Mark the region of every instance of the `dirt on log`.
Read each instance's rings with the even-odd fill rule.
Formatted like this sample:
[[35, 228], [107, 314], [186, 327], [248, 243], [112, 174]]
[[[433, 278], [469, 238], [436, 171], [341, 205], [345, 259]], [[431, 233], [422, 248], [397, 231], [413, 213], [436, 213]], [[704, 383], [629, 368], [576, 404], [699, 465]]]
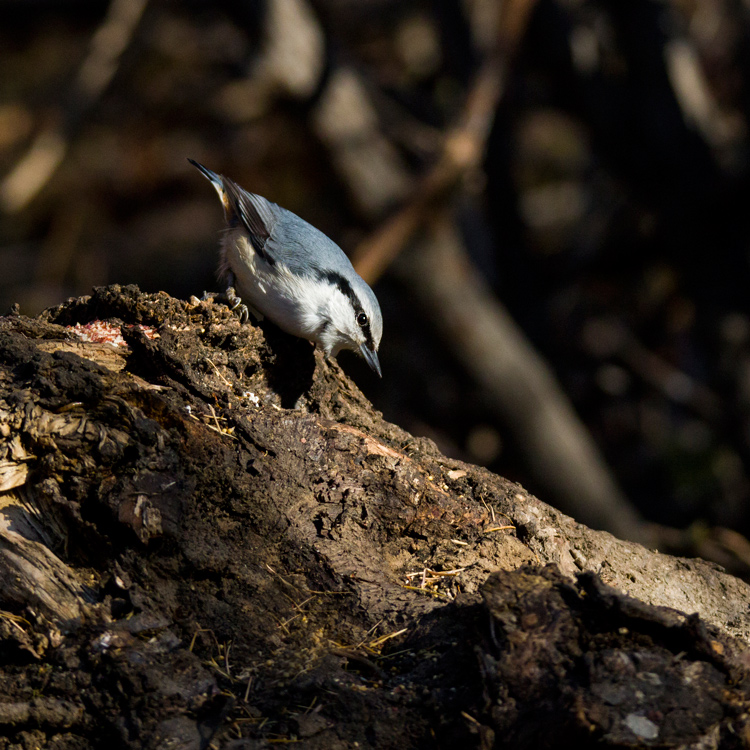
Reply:
[[498, 475], [442, 456], [433, 444], [384, 421], [335, 363], [325, 361], [309, 343], [286, 336], [271, 326], [242, 325], [223, 305], [112, 286], [29, 319], [16, 314], [0, 319], [0, 748], [259, 748], [290, 743], [303, 748], [494, 748], [595, 747], [733, 748], [750, 747], [750, 588], [709, 563], [665, 556], [582, 526]]

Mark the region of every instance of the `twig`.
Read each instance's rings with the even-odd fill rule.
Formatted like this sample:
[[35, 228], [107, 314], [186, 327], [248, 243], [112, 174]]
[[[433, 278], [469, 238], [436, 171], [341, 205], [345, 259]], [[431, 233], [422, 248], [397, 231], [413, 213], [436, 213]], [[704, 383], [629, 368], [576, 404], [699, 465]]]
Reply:
[[223, 376], [216, 365], [208, 356], [205, 360], [213, 367], [216, 374], [220, 379], [227, 387], [231, 387], [231, 383]]
[[437, 202], [449, 195], [465, 175], [479, 167], [496, 110], [504, 91], [504, 81], [537, 0], [506, 0], [500, 14], [497, 47], [488, 57], [480, 69], [466, 99], [464, 110], [456, 126], [446, 134], [438, 160], [417, 186], [410, 201], [404, 206], [376, 232], [358, 246], [353, 253], [353, 261], [356, 269], [365, 280], [371, 283], [376, 281], [409, 241]]
[[374, 283], [406, 245], [428, 214], [430, 208], [441, 198], [448, 195], [466, 173], [479, 165], [486, 138], [501, 91], [501, 77], [496, 57], [484, 64], [467, 99], [466, 110], [459, 125], [446, 136], [440, 156], [434, 166], [416, 188], [410, 201], [377, 231], [357, 247], [353, 253], [353, 262], [359, 274], [370, 283]]

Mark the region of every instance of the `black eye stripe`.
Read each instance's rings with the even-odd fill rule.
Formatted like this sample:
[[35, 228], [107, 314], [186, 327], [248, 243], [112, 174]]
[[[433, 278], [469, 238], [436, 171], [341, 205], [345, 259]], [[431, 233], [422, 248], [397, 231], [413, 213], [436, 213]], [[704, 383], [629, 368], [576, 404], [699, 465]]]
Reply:
[[[370, 327], [369, 321], [359, 300], [348, 280], [340, 274], [334, 271], [327, 271], [317, 270], [316, 274], [318, 279], [327, 281], [338, 288], [341, 293], [351, 302], [353, 309], [355, 313], [355, 317], [363, 332], [367, 346], [374, 351], [375, 348]], [[363, 315], [365, 319], [365, 323], [359, 323], [359, 315]]]

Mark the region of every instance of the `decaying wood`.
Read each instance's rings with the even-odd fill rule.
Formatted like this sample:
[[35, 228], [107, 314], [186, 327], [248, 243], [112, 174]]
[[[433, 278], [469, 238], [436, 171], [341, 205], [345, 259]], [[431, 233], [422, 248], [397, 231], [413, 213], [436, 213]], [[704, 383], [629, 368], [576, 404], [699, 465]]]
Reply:
[[0, 747], [256, 747], [289, 740], [304, 748], [530, 747], [743, 747], [748, 745], [750, 588], [706, 562], [667, 557], [582, 526], [500, 477], [440, 455], [434, 445], [384, 421], [335, 363], [327, 362], [308, 344], [268, 327], [243, 326], [224, 306], [111, 287], [49, 311], [34, 321], [17, 315], [0, 320], [0, 567]]

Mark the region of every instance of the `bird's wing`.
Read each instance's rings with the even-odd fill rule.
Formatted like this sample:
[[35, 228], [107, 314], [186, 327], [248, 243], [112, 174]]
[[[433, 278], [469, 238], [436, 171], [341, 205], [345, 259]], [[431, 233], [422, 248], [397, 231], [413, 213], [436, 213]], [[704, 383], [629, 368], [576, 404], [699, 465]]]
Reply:
[[279, 219], [277, 206], [261, 196], [245, 191], [228, 178], [223, 177], [223, 186], [229, 211], [242, 223], [249, 235], [252, 244], [257, 253], [272, 266], [278, 259], [268, 241], [275, 225]]
[[231, 180], [210, 170], [192, 159], [187, 159], [213, 184], [223, 204], [227, 221], [230, 226], [236, 226], [239, 222], [244, 227], [255, 250], [270, 266], [282, 261], [293, 274], [300, 276], [314, 276], [321, 270], [340, 269], [347, 275], [356, 275], [343, 251], [327, 236], [293, 213], [280, 207], [259, 195], [247, 192]]

